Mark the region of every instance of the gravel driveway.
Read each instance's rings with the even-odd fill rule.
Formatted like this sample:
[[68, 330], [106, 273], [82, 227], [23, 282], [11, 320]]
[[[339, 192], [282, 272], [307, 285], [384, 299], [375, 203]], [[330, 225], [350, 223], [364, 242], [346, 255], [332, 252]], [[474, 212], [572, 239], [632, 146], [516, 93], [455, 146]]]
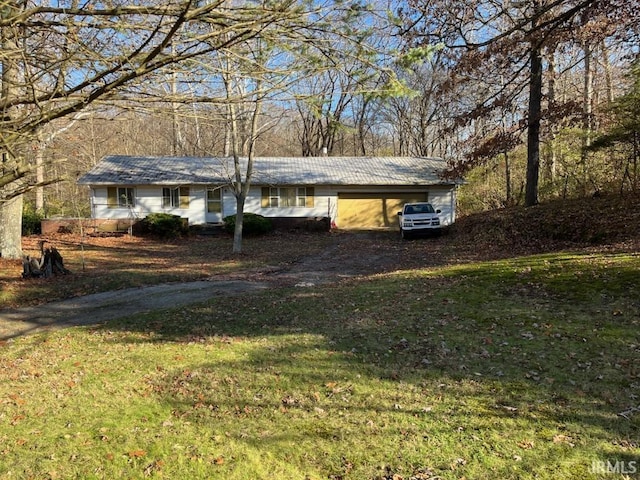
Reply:
[[397, 256], [403, 249], [388, 249], [388, 235], [362, 234], [351, 238], [350, 242], [337, 243], [330, 246], [322, 253], [287, 266], [237, 274], [232, 277], [213, 277], [207, 280], [182, 283], [172, 283], [119, 290], [77, 297], [36, 306], [4, 310], [0, 310], [0, 341], [32, 333], [71, 326], [95, 324], [143, 312], [166, 309], [206, 301], [219, 295], [233, 295], [259, 292], [266, 289], [284, 286], [306, 288], [355, 276], [380, 272], [396, 268], [400, 260]]
[[198, 281], [183, 283], [175, 283], [113, 291], [88, 295], [31, 307], [0, 311], [0, 340], [5, 340], [19, 336], [48, 329], [61, 328], [72, 326], [94, 324], [147, 311], [167, 309], [204, 301], [219, 295], [229, 295], [259, 291], [267, 288], [267, 284], [238, 280], [230, 281]]

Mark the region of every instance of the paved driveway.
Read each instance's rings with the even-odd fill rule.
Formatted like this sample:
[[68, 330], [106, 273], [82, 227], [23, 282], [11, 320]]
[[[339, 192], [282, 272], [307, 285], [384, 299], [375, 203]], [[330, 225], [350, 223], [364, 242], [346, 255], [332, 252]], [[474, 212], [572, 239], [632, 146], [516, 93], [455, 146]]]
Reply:
[[391, 236], [387, 233], [363, 233], [348, 236], [348, 240], [339, 241], [322, 252], [285, 267], [267, 268], [261, 271], [239, 273], [234, 277], [213, 277], [208, 280], [183, 283], [173, 283], [93, 294], [36, 306], [0, 311], [0, 341], [40, 331], [79, 325], [89, 325], [148, 311], [167, 309], [205, 301], [220, 295], [233, 295], [259, 292], [269, 288], [290, 287], [312, 288], [316, 285], [339, 281], [350, 277], [373, 274], [394, 270], [413, 262], [423, 265], [434, 255], [416, 254], [416, 250], [425, 248], [431, 252], [438, 248], [439, 242], [414, 243], [411, 249], [395, 235]]
[[175, 283], [113, 291], [88, 295], [31, 307], [0, 311], [0, 340], [6, 340], [14, 337], [49, 329], [100, 323], [109, 320], [148, 311], [167, 309], [204, 301], [218, 296], [261, 291], [268, 287], [265, 283], [236, 280], [228, 281], [197, 281], [185, 283]]

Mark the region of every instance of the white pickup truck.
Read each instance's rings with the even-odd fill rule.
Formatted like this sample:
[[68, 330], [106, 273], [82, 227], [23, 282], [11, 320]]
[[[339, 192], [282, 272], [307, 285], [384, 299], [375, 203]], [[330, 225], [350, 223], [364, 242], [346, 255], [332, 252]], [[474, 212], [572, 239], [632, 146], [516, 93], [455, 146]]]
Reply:
[[435, 210], [430, 203], [422, 202], [417, 203], [410, 203], [404, 204], [403, 209], [398, 212], [400, 232], [403, 239], [407, 239], [415, 235], [420, 235], [433, 234], [437, 235], [441, 233], [441, 221], [438, 215], [441, 211]]

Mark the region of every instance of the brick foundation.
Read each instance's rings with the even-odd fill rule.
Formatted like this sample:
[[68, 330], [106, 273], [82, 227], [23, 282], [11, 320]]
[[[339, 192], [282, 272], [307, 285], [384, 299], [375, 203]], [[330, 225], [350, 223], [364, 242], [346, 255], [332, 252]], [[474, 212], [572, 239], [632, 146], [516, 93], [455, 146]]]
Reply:
[[129, 220], [107, 219], [74, 219], [62, 218], [60, 219], [44, 219], [41, 223], [41, 230], [43, 235], [65, 233], [79, 233], [81, 225], [86, 234], [121, 233], [127, 233], [132, 224]]

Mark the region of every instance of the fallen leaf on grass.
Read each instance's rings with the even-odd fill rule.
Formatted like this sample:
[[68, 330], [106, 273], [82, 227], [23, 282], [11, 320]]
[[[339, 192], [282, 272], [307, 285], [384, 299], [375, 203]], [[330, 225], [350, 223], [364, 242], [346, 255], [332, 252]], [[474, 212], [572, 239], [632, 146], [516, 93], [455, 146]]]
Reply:
[[520, 442], [519, 441], [518, 445], [520, 448], [525, 449], [533, 449], [534, 447], [534, 442], [530, 440], [524, 440]]
[[142, 450], [134, 450], [127, 453], [127, 455], [131, 458], [140, 458], [145, 456], [146, 455], [146, 451]]
[[576, 445], [573, 442], [571, 437], [562, 434], [558, 434], [553, 437], [553, 443], [564, 443], [570, 446], [570, 447], [574, 447]]
[[25, 404], [27, 402], [17, 394], [12, 394], [14, 393], [10, 394], [9, 393], [9, 397], [16, 406], [21, 406]]
[[150, 464], [144, 469], [144, 475], [146, 476], [150, 476], [156, 472], [159, 472], [164, 464], [165, 463], [161, 460], [156, 460], [158, 461], [154, 461]]
[[15, 416], [11, 419], [10, 425], [14, 426], [18, 424], [21, 420], [25, 419], [25, 416], [20, 414], [19, 414]]
[[458, 458], [454, 460], [450, 465], [451, 470], [454, 471], [463, 466], [467, 464], [467, 462], [465, 459], [461, 458]]
[[283, 405], [296, 405], [298, 402], [298, 400], [293, 397], [289, 395], [287, 395], [281, 400]]

